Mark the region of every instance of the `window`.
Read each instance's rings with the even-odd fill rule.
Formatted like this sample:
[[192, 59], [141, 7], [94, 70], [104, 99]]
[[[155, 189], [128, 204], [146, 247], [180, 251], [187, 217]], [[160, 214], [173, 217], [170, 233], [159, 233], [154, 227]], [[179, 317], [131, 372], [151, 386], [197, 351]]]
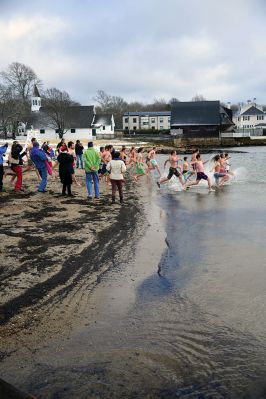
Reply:
[[133, 130], [136, 130], [138, 128], [135, 126], [133, 126]]
[[155, 118], [151, 118], [151, 123], [155, 123]]
[[250, 116], [243, 116], [243, 121], [249, 121], [250, 120]]
[[45, 133], [45, 129], [40, 129], [40, 134], [44, 134]]
[[165, 128], [162, 126], [160, 126], [160, 130], [163, 130]]
[[163, 118], [160, 118], [160, 123], [163, 123], [164, 122]]
[[142, 125], [149, 125], [149, 122], [142, 122]]
[[105, 130], [105, 126], [102, 126], [102, 130]]
[[137, 118], [133, 118], [133, 123], [137, 123]]
[[153, 129], [151, 130], [155, 130], [155, 126], [150, 127]]
[[55, 133], [59, 134], [60, 133], [59, 129], [55, 129]]
[[72, 133], [76, 133], [76, 129], [73, 129], [72, 127], [71, 132]]
[[128, 130], [128, 126], [127, 127], [126, 125], [125, 130]]
[[126, 117], [124, 120], [125, 123], [128, 123], [128, 119], [130, 118]]
[[264, 116], [262, 115], [257, 115], [257, 120], [264, 120]]

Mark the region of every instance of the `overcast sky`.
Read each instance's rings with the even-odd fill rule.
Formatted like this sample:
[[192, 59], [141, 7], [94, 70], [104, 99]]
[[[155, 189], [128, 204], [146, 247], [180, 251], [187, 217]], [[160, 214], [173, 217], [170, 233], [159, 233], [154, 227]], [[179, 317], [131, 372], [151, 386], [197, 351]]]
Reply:
[[43, 82], [45, 88], [54, 86], [69, 92], [72, 98], [85, 105], [90, 103], [97, 90], [102, 89], [111, 94], [121, 96], [128, 100], [151, 101], [155, 98], [164, 97], [168, 99], [175, 97], [183, 101], [189, 101], [196, 93], [201, 94], [208, 99], [236, 102], [257, 98], [258, 103], [266, 103], [266, 0], [81, 0], [0, 0], [0, 70], [5, 69], [13, 61], [21, 62], [32, 67]]

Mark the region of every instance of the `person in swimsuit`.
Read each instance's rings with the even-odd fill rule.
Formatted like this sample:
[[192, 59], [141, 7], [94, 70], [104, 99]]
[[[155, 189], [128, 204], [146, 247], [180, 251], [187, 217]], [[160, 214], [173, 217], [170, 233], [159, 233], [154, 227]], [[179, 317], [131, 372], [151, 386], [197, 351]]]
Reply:
[[185, 182], [193, 175], [196, 173], [193, 171], [191, 171], [191, 167], [189, 162], [188, 161], [188, 157], [186, 156], [182, 159], [184, 160], [183, 165], [183, 170], [182, 172]]
[[190, 182], [186, 184], [186, 188], [187, 188], [193, 185], [198, 185], [201, 180], [202, 179], [207, 181], [208, 182], [208, 186], [209, 192], [214, 191], [211, 187], [211, 182], [209, 177], [205, 174], [204, 169], [204, 164], [205, 164], [209, 161], [202, 161], [201, 159], [201, 155], [198, 153], [196, 156], [196, 161], [190, 163], [195, 165], [195, 167], [197, 174], [196, 181]]
[[229, 175], [226, 173], [221, 171], [220, 155], [216, 155], [214, 158], [214, 165], [210, 172], [214, 171], [214, 176], [217, 187], [219, 187], [224, 184], [224, 182], [228, 180], [229, 179]]
[[120, 152], [120, 158], [124, 163], [126, 165], [128, 164], [126, 151], [126, 147], [124, 146], [122, 146], [122, 148]]
[[225, 169], [226, 173], [227, 173], [232, 176], [234, 176], [234, 174], [231, 170], [230, 172], [230, 166], [231, 166], [229, 162], [230, 157], [231, 158], [228, 153], [225, 153]]
[[197, 148], [192, 152], [191, 163], [192, 167], [195, 172], [196, 169], [195, 164], [196, 160], [196, 156], [199, 154], [199, 149]]
[[137, 152], [136, 169], [136, 175], [135, 173], [134, 177], [135, 183], [141, 176], [145, 176], [147, 173], [145, 172], [143, 160], [143, 149], [144, 148], [140, 147]]
[[152, 150], [149, 151], [147, 159], [149, 160], [148, 165], [149, 169], [154, 170], [156, 169], [158, 172], [160, 177], [161, 175], [161, 174], [156, 158], [155, 160], [156, 152], [156, 147], [153, 147]]
[[130, 157], [129, 161], [129, 165], [134, 164], [136, 161], [136, 154], [135, 147], [132, 147], [130, 150], [129, 159]]
[[178, 160], [180, 160], [180, 159], [177, 155], [175, 150], [172, 150], [169, 157], [165, 162], [164, 165], [164, 169], [166, 165], [169, 161], [170, 165], [169, 172], [167, 177], [162, 179], [157, 182], [158, 187], [160, 188], [160, 185], [170, 180], [174, 174], [177, 178], [178, 178], [183, 188], [184, 188], [184, 183], [181, 174], [181, 167], [178, 166]]
[[112, 160], [111, 152], [112, 146], [108, 145], [106, 147], [105, 145], [105, 150], [102, 154], [101, 156], [101, 160], [103, 164], [102, 167], [102, 176], [103, 174], [106, 178], [106, 182], [109, 182], [109, 173], [106, 168], [108, 163]]

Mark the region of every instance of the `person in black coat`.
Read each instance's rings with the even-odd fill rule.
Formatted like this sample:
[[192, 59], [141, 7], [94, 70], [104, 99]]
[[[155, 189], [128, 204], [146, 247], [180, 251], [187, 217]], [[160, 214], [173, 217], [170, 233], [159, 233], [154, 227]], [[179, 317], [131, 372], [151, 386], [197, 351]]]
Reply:
[[73, 183], [72, 175], [74, 175], [74, 170], [73, 166], [74, 160], [73, 156], [66, 151], [68, 150], [64, 148], [62, 149], [61, 147], [61, 151], [57, 158], [57, 160], [59, 164], [59, 175], [62, 185], [63, 183], [62, 195], [66, 196], [66, 189], [67, 191], [67, 195], [69, 196], [73, 196], [71, 189], [72, 181]]

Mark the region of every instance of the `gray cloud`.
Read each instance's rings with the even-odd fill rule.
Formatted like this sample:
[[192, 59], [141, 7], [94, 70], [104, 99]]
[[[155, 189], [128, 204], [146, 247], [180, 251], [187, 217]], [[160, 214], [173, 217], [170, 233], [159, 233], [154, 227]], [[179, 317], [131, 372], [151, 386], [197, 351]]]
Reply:
[[266, 52], [264, 44], [266, 29], [264, 18], [266, 9], [264, 0], [225, 0], [221, 3], [213, 0], [122, 0], [85, 1], [78, 3], [74, 1], [39, 1], [29, 0], [21, 2], [14, 1], [1, 3], [0, 26], [0, 49], [2, 56], [0, 62], [0, 69], [5, 68], [11, 61], [20, 61], [32, 66], [46, 86], [55, 86], [68, 91], [76, 99], [85, 104], [90, 102], [97, 89], [102, 89], [130, 100], [134, 99], [148, 101], [156, 97], [176, 97], [182, 100], [189, 100], [196, 93], [201, 93], [209, 99], [237, 102], [256, 97], [260, 103], [266, 103], [265, 87], [266, 83]]

